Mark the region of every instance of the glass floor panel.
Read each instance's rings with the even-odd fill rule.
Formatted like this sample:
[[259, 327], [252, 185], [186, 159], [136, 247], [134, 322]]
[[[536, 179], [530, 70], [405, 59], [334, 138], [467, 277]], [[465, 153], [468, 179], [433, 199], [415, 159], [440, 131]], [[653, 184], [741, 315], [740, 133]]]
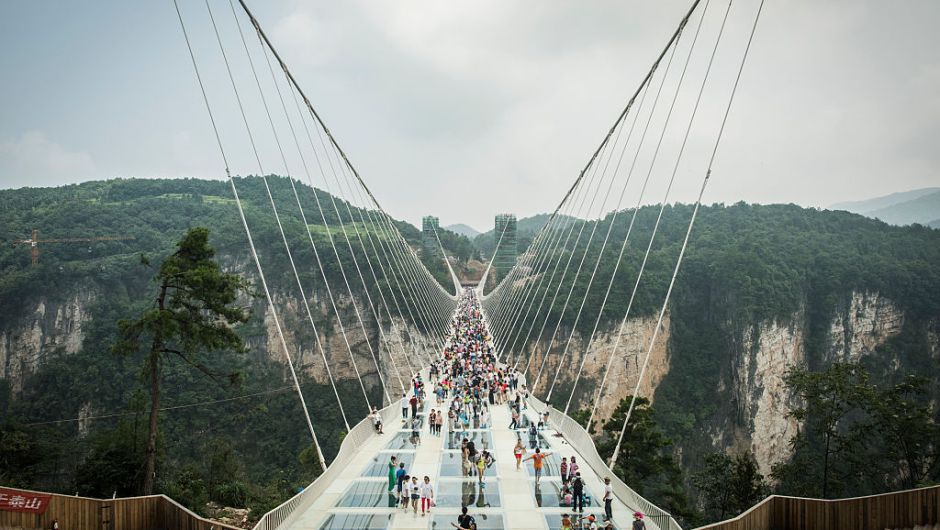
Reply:
[[530, 451], [537, 447], [544, 451], [551, 448], [552, 445], [548, 438], [543, 433], [547, 431], [540, 431], [537, 436], [535, 443], [533, 443], [526, 429], [519, 429], [517, 432], [517, 438], [522, 440], [527, 449]]
[[321, 530], [379, 530], [388, 528], [391, 524], [393, 514], [366, 514], [338, 513], [336, 514], [331, 514], [319, 528]]
[[492, 435], [489, 430], [483, 431], [478, 430], [476, 431], [463, 431], [448, 433], [445, 439], [445, 449], [457, 450], [461, 449], [461, 442], [465, 437], [469, 441], [473, 441], [475, 446], [478, 451], [489, 448], [494, 446]]
[[458, 508], [464, 506], [481, 508], [488, 507], [500, 507], [499, 483], [497, 479], [491, 477], [482, 487], [476, 479], [440, 481], [437, 487], [437, 506], [442, 507]]
[[[551, 454], [543, 459], [542, 478], [555, 478], [560, 480], [560, 471], [561, 455], [547, 451], [545, 451]], [[530, 477], [534, 476], [533, 460], [524, 460], [527, 458], [531, 457], [534, 453], [530, 451], [523, 456], [523, 464], [527, 472]]]
[[[539, 485], [534, 488], [534, 492], [537, 506], [545, 508], [553, 507], [569, 507], [573, 504], [566, 503], [564, 497], [560, 480], [555, 481], [541, 480]], [[584, 489], [584, 505], [586, 509], [590, 507], [594, 508], [598, 506], [589, 489]]]
[[379, 453], [370, 461], [361, 474], [362, 477], [388, 477], [388, 466], [391, 456], [396, 456], [396, 471], [400, 462], [405, 462], [407, 471], [409, 463], [413, 461], [415, 456], [414, 453], [402, 453], [394, 452], [392, 453]]
[[374, 508], [381, 507], [385, 507], [394, 508], [397, 504], [397, 497], [394, 495], [389, 495], [387, 491], [387, 481], [368, 481], [358, 480], [353, 482], [350, 486], [343, 494], [337, 503], [338, 507]]
[[405, 432], [397, 432], [388, 443], [386, 447], [393, 450], [400, 449], [415, 449], [416, 444], [412, 443], [412, 434], [409, 430]]
[[[545, 514], [546, 522], [550, 530], [561, 530], [561, 514]], [[572, 524], [572, 530], [589, 530], [589, 524], [587, 520], [582, 523], [579, 523], [577, 514], [569, 514]], [[602, 521], [603, 512], [594, 513], [599, 528], [605, 528]], [[583, 515], [584, 518], [591, 513], [586, 511]], [[613, 528], [617, 529], [621, 528], [614, 524]]]
[[460, 452], [446, 451], [442, 453], [441, 465], [439, 473], [440, 477], [462, 477], [462, 455]]
[[[492, 515], [475, 514], [471, 509], [469, 514], [474, 517], [478, 530], [501, 530], [504, 528], [503, 521], [503, 516], [500, 514], [490, 514]], [[456, 524], [457, 519], [457, 515], [434, 514], [432, 518], [431, 526], [432, 530], [452, 530], [451, 522]]]

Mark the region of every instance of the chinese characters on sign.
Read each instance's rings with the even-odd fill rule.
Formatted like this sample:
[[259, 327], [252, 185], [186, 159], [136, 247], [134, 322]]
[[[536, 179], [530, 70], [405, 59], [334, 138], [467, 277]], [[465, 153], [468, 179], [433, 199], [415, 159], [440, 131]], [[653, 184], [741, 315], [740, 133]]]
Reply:
[[44, 513], [48, 506], [51, 495], [40, 494], [26, 491], [4, 488], [0, 488], [0, 510], [40, 514]]

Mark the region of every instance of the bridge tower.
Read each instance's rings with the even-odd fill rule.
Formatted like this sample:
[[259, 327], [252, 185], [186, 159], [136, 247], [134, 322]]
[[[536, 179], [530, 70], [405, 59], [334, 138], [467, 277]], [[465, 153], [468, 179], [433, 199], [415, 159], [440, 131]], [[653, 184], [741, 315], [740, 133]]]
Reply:
[[434, 216], [426, 216], [422, 218], [422, 248], [425, 257], [442, 257], [437, 239], [436, 232], [439, 228], [439, 218]]
[[494, 237], [498, 244], [494, 251], [492, 266], [496, 273], [497, 281], [503, 278], [515, 265], [518, 253], [516, 236], [517, 220], [515, 214], [497, 214], [495, 218]]

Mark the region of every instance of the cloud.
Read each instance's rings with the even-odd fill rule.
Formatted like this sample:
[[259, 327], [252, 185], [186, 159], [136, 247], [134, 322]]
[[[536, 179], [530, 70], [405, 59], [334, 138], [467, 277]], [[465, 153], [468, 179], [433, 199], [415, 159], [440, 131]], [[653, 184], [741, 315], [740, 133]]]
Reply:
[[5, 187], [59, 185], [65, 182], [77, 182], [96, 175], [96, 165], [94, 159], [88, 152], [70, 149], [48, 139], [44, 132], [36, 131], [29, 131], [16, 138], [0, 141], [0, 183]]

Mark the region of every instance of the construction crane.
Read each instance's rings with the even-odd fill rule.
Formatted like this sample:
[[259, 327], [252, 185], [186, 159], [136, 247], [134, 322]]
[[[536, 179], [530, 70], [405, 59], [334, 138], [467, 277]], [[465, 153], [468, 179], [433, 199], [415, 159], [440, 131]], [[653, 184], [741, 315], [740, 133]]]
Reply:
[[89, 242], [108, 241], [131, 240], [136, 238], [132, 236], [123, 235], [115, 236], [84, 237], [72, 238], [39, 239], [37, 230], [33, 230], [30, 239], [14, 240], [13, 246], [25, 244], [30, 244], [31, 250], [32, 266], [38, 265], [39, 251], [39, 244], [62, 243], [74, 243]]

